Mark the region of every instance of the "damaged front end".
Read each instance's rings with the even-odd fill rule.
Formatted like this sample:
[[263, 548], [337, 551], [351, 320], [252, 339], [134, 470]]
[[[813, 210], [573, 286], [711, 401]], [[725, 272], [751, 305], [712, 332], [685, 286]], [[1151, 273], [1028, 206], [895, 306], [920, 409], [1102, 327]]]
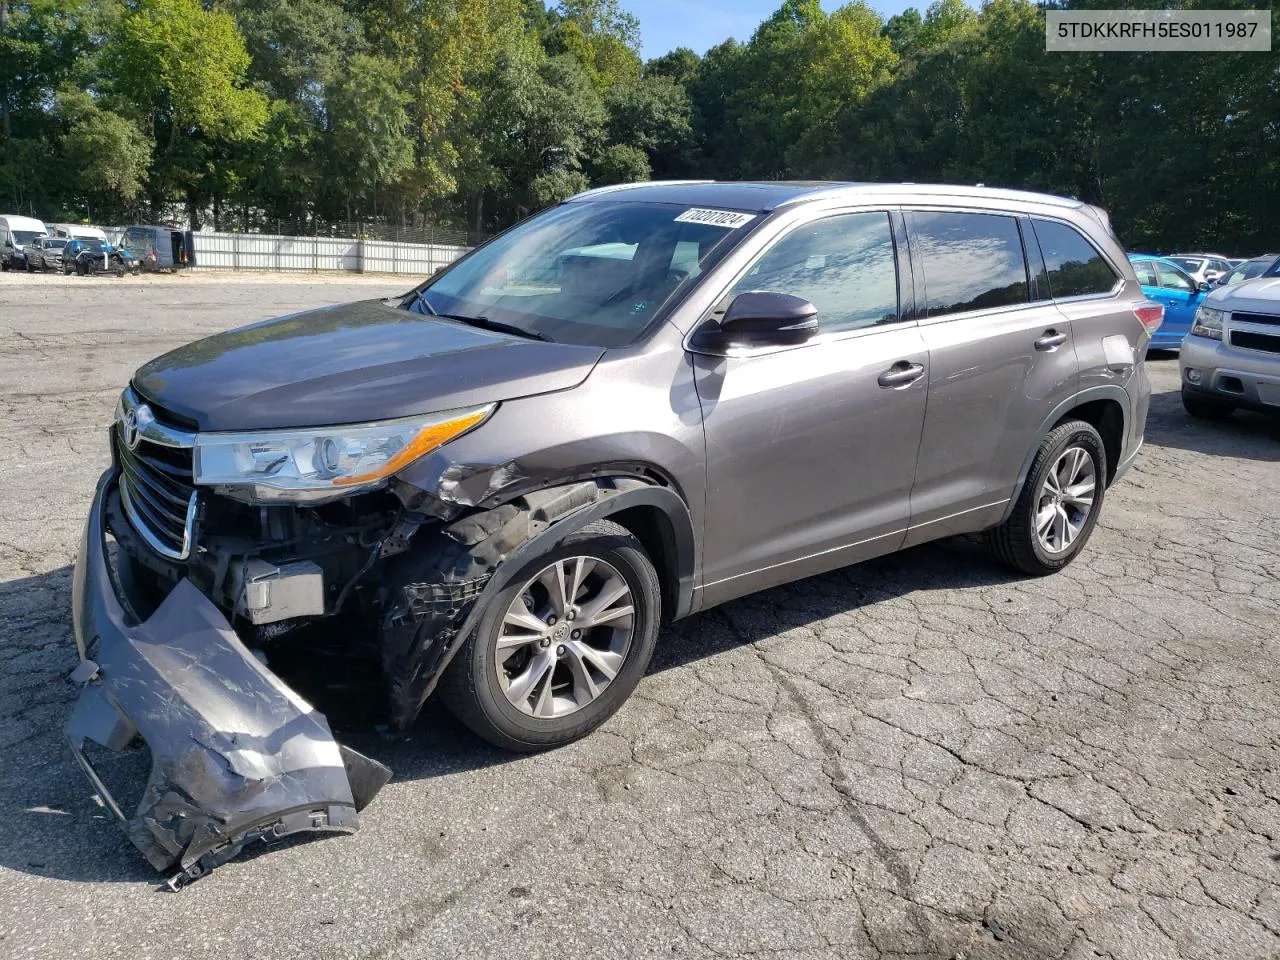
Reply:
[[[359, 825], [358, 813], [390, 778], [389, 768], [335, 742], [326, 719], [263, 665], [240, 640], [224, 613], [187, 578], [179, 581], [145, 620], [134, 612], [146, 606], [132, 600], [118, 568], [113, 570], [107, 550], [107, 506], [117, 494], [119, 474], [114, 468], [100, 479], [74, 571], [73, 619], [81, 663], [72, 678], [85, 684], [67, 727], [72, 750], [107, 807], [121, 820], [129, 837], [158, 871], [174, 871], [169, 883], [173, 889], [237, 855], [247, 844], [310, 831], [352, 833]], [[152, 766], [142, 799], [132, 813], [121, 808], [92, 764], [87, 749], [89, 741], [118, 752], [140, 740], [149, 748]]]

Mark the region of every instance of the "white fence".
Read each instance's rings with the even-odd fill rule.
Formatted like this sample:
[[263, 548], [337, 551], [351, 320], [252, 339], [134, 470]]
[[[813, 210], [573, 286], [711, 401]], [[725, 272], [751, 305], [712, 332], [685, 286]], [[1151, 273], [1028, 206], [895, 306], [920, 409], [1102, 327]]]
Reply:
[[403, 274], [425, 277], [463, 255], [469, 247], [440, 244], [422, 244], [341, 238], [197, 232], [193, 236], [197, 268], [245, 270], [369, 272]]

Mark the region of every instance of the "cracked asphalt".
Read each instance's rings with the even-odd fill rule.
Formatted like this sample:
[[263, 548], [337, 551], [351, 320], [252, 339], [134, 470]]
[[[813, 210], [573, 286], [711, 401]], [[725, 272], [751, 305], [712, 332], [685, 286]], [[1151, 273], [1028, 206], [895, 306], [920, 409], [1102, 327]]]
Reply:
[[104, 434], [120, 389], [138, 363], [200, 335], [302, 307], [401, 292], [404, 279], [347, 281], [214, 275], [105, 280], [0, 276], [0, 957], [136, 957], [357, 958], [618, 956], [1042, 958], [1280, 958], [1280, 424], [1245, 412], [1220, 425], [1191, 421], [1178, 403], [1176, 359], [1150, 362], [1155, 391], [1145, 451], [1131, 475], [1109, 492], [1101, 523], [1085, 552], [1066, 572], [1039, 581], [1013, 578], [969, 539], [943, 542], [761, 594], [665, 628], [651, 673], [622, 712], [593, 737], [552, 754], [511, 759], [482, 744], [430, 707], [408, 738], [356, 730], [353, 741], [397, 771], [355, 836], [288, 845], [227, 865], [178, 894], [156, 893], [156, 877], [111, 821], [69, 756], [60, 731], [76, 692], [63, 680], [75, 663], [69, 616], [70, 569], [94, 481], [109, 461]]

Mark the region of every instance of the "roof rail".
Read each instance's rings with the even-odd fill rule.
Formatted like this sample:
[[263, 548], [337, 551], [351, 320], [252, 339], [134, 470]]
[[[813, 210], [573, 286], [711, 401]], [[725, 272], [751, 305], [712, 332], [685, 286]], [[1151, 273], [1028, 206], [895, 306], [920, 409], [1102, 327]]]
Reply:
[[579, 193], [567, 198], [565, 202], [570, 202], [593, 196], [623, 191], [629, 189], [661, 185], [704, 184], [717, 182], [712, 179], [685, 179], [681, 180], [670, 180], [642, 181], [609, 185], [590, 189]]

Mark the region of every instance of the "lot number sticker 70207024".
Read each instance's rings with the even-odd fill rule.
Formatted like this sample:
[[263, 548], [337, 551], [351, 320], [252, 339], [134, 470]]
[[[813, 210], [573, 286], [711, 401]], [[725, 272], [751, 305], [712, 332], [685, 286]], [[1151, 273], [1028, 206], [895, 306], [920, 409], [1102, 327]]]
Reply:
[[755, 218], [755, 214], [699, 208], [692, 208], [685, 211], [675, 218], [675, 222], [694, 223], [737, 229]]

